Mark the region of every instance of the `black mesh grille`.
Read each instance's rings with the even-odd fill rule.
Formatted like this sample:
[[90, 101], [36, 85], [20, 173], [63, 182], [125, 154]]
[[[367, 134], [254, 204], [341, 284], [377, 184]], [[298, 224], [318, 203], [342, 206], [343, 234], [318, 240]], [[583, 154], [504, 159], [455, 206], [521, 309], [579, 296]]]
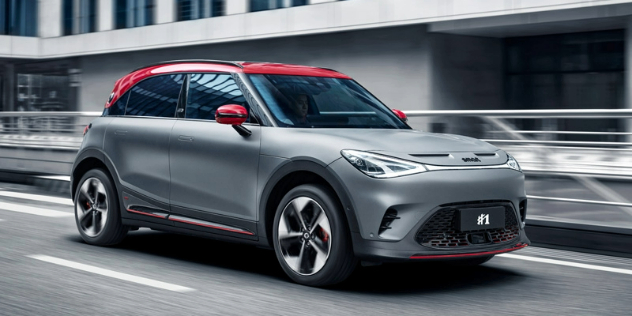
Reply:
[[472, 207], [472, 203], [457, 205], [452, 204], [449, 206], [439, 209], [422, 227], [418, 232], [416, 236], [417, 242], [424, 246], [441, 248], [460, 247], [466, 247], [472, 245], [468, 239], [468, 234], [487, 233], [490, 240], [490, 244], [498, 244], [512, 241], [518, 237], [519, 233], [519, 228], [515, 213], [511, 204], [506, 202], [502, 203], [482, 203], [476, 206], [484, 207], [495, 206], [505, 206], [505, 228], [489, 229], [461, 232], [456, 229], [457, 211], [459, 206], [470, 208]]

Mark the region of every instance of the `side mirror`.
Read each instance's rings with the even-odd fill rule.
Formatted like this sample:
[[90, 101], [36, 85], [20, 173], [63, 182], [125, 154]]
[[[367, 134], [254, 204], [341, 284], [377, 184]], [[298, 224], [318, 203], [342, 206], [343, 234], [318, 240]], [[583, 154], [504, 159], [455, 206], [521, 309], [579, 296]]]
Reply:
[[399, 117], [402, 121], [407, 122], [408, 120], [407, 116], [406, 115], [403, 111], [395, 109], [392, 109], [393, 113]]
[[242, 125], [246, 121], [248, 117], [248, 112], [243, 106], [234, 104], [220, 106], [216, 111], [215, 116], [216, 122], [223, 124], [231, 125], [241, 136], [246, 137], [250, 136], [252, 132]]
[[241, 125], [247, 120], [248, 114], [247, 110], [243, 106], [234, 104], [220, 106], [216, 111], [215, 116], [216, 121], [221, 124], [234, 125]]

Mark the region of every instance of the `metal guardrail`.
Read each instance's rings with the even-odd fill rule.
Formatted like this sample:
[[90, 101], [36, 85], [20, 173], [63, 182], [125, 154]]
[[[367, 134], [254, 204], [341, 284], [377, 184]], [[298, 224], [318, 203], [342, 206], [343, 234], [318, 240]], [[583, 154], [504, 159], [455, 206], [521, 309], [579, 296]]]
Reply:
[[[632, 141], [555, 140], [551, 138], [567, 135], [578, 137], [587, 137], [594, 136], [609, 137], [618, 136], [623, 138], [632, 135], [632, 131], [568, 131], [553, 129], [531, 129], [522, 130], [515, 126], [515, 120], [546, 120], [550, 122], [560, 119], [632, 119], [632, 109], [574, 109], [570, 110], [450, 110], [428, 111], [404, 111], [408, 117], [453, 118], [476, 118], [489, 127], [482, 140], [502, 146], [507, 151], [516, 156], [531, 157], [519, 160], [526, 174], [556, 176], [566, 176], [576, 180], [591, 191], [602, 197], [605, 201], [529, 195], [529, 199], [558, 202], [589, 204], [620, 207], [623, 212], [632, 216], [632, 203], [624, 197], [596, 180], [600, 178], [614, 178], [622, 180], [632, 181], [632, 160], [627, 152], [632, 151]], [[604, 164], [599, 153], [608, 153], [608, 158], [612, 159], [614, 154], [621, 159], [619, 164]], [[571, 157], [584, 156], [593, 156], [593, 161], [563, 161], [564, 154]], [[537, 139], [543, 136], [549, 139]], [[498, 137], [506, 134], [505, 138]]]
[[605, 118], [632, 118], [632, 109], [554, 109], [550, 110], [443, 110], [421, 111], [414, 110], [404, 111], [406, 115], [412, 117], [421, 116], [426, 117], [449, 116], [465, 116], [490, 117], [511, 118], [515, 119], [520, 118], [588, 118], [592, 119]]
[[43, 149], [76, 151], [80, 145], [82, 138], [82, 133], [85, 126], [93, 119], [101, 115], [101, 112], [0, 112], [0, 147], [8, 148], [27, 149]]

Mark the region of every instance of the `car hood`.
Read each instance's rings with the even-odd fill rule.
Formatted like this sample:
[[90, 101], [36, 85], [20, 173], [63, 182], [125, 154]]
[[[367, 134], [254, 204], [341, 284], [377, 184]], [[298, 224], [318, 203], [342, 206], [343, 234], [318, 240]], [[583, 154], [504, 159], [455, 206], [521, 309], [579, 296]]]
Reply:
[[501, 164], [507, 162], [507, 156], [503, 151], [488, 143], [473, 138], [457, 135], [429, 133], [416, 130], [366, 129], [303, 129], [281, 128], [266, 128], [262, 136], [262, 154], [288, 158], [303, 157], [311, 157], [329, 163], [341, 157], [340, 150], [349, 149], [373, 152], [408, 160], [435, 165], [457, 166], [472, 165], [488, 165]]

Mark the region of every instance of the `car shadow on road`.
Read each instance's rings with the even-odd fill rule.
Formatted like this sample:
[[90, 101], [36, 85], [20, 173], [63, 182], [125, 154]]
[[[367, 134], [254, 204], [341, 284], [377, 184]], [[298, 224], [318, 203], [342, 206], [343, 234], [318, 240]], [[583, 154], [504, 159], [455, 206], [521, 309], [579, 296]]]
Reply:
[[[436, 263], [399, 263], [368, 267], [359, 267], [347, 281], [329, 288], [330, 290], [362, 294], [416, 294], [428, 292], [434, 293], [444, 291], [448, 292], [513, 284], [525, 280], [525, 276], [516, 271], [500, 268], [487, 264], [476, 267], [465, 268]], [[282, 270], [273, 251], [252, 246], [177, 234], [143, 230], [130, 233], [122, 243], [114, 248], [199, 264], [261, 275], [284, 282], [292, 282]], [[83, 242], [80, 237], [72, 236], [71, 241]]]
[[371, 267], [362, 267], [356, 270], [347, 281], [334, 288], [346, 292], [381, 294], [401, 294], [449, 292], [510, 285], [524, 281], [527, 277], [517, 271], [495, 267], [489, 263], [473, 267], [458, 267], [443, 263], [418, 263], [392, 263]]

